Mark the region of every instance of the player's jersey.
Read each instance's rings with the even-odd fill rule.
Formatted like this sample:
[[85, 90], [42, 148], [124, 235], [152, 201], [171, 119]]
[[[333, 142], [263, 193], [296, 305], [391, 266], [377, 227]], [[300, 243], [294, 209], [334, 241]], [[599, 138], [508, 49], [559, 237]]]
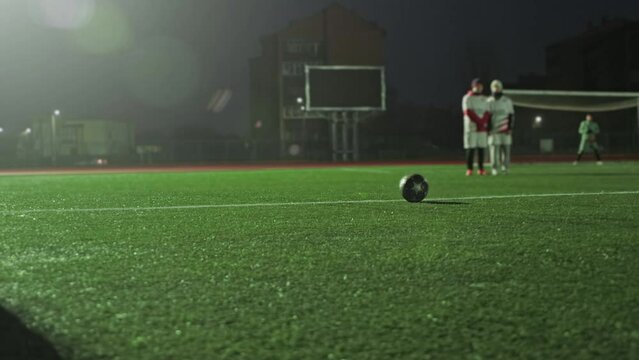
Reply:
[[596, 141], [596, 135], [600, 133], [599, 125], [593, 121], [583, 120], [580, 124], [578, 131], [581, 137], [578, 153], [583, 153], [588, 145], [592, 149], [597, 150], [599, 146]]
[[462, 104], [462, 108], [464, 115], [464, 133], [475, 132], [486, 132], [488, 127], [488, 122], [490, 119], [489, 105], [485, 96], [469, 92], [463, 97]]
[[511, 99], [505, 96], [498, 98], [492, 96], [487, 99], [490, 106], [491, 118], [491, 133], [506, 133], [511, 131], [513, 124], [510, 119], [514, 119], [514, 107]]
[[600, 131], [598, 124], [594, 121], [590, 121], [584, 120], [580, 123], [579, 131], [578, 131], [582, 136], [583, 137], [587, 137], [590, 135], [595, 135], [599, 133]]

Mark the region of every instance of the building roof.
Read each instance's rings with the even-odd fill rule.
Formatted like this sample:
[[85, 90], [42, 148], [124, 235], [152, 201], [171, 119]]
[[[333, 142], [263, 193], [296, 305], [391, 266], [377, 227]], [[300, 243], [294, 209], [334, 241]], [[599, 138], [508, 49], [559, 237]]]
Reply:
[[355, 11], [344, 6], [336, 2], [334, 2], [319, 12], [308, 16], [290, 21], [287, 27], [275, 33], [264, 36], [262, 37], [265, 38], [275, 36], [279, 34], [286, 33], [290, 29], [301, 23], [306, 22], [317, 16], [321, 16], [325, 13], [329, 13], [332, 11], [336, 11], [345, 13], [358, 20], [364, 24], [367, 24], [371, 29], [376, 30], [386, 36], [386, 30], [375, 22], [369, 20], [364, 17]]
[[584, 44], [604, 37], [618, 31], [623, 31], [629, 29], [639, 29], [639, 22], [621, 18], [607, 19], [609, 18], [603, 18], [599, 24], [595, 25], [591, 22], [588, 26], [587, 30], [575, 36], [558, 41], [547, 46], [549, 48], [571, 45]]

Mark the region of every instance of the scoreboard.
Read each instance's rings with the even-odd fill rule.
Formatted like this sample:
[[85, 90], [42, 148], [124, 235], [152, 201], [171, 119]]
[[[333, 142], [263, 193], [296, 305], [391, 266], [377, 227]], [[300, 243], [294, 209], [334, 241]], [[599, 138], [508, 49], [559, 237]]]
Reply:
[[306, 81], [305, 91], [306, 90], [305, 105], [306, 111], [384, 111], [386, 107], [386, 92], [384, 67], [374, 66], [317, 66], [307, 65], [305, 69]]

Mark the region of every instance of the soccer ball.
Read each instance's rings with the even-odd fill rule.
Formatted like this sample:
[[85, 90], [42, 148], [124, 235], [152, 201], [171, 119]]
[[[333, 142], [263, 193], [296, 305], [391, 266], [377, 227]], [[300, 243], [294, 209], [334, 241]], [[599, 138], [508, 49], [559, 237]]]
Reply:
[[429, 189], [429, 185], [426, 179], [422, 175], [416, 174], [408, 175], [402, 178], [399, 185], [400, 189], [402, 195], [405, 200], [412, 203], [416, 203], [420, 202], [425, 199], [428, 193]]

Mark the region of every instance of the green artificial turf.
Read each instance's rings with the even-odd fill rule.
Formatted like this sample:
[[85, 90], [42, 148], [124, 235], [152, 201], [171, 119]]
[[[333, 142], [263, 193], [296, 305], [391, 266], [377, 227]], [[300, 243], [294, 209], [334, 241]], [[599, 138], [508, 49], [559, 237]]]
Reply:
[[[594, 165], [516, 165], [509, 176], [466, 178], [461, 166], [406, 166], [165, 173], [14, 176], [0, 177], [0, 304], [51, 341], [65, 359], [403, 359], [588, 358], [631, 359], [639, 355], [639, 163], [610, 163], [600, 168]], [[398, 180], [412, 171], [425, 175], [430, 183], [429, 203], [411, 204], [399, 200]], [[634, 191], [628, 194], [470, 199], [466, 197], [532, 194], [602, 192]], [[165, 206], [216, 205], [196, 208], [164, 208]], [[59, 211], [55, 209], [95, 209], [79, 211]]]

